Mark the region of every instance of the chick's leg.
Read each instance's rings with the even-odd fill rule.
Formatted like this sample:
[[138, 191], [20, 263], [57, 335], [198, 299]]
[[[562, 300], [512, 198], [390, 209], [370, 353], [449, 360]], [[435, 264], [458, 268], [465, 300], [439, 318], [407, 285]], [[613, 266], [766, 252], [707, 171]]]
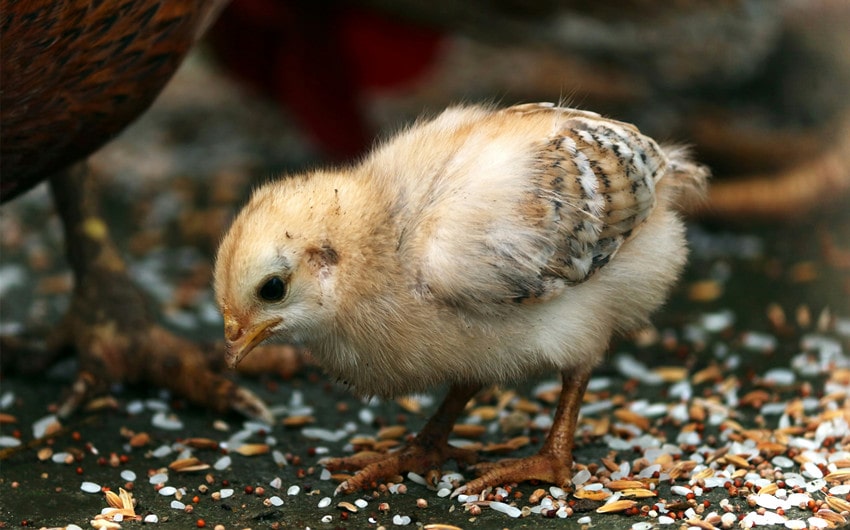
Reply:
[[451, 459], [468, 464], [475, 463], [476, 452], [453, 447], [448, 444], [448, 438], [457, 419], [464, 409], [467, 403], [480, 389], [479, 385], [464, 386], [456, 385], [450, 388], [447, 395], [439, 408], [411, 443], [400, 450], [392, 453], [360, 453], [350, 457], [325, 459], [320, 462], [329, 470], [360, 470], [356, 475], [340, 484], [335, 493], [349, 493], [365, 488], [373, 487], [374, 483], [411, 471], [424, 475], [432, 469], [440, 469], [445, 460]]
[[485, 488], [514, 482], [518, 483], [531, 480], [537, 480], [563, 487], [568, 483], [572, 473], [574, 437], [580, 407], [590, 375], [589, 371], [574, 372], [565, 370], [562, 374], [563, 385], [553, 424], [543, 446], [537, 454], [529, 457], [507, 460], [477, 467], [484, 470], [481, 476], [459, 488], [453, 493], [475, 493]]
[[71, 347], [78, 352], [80, 371], [69, 396], [60, 406], [59, 414], [66, 417], [94, 394], [105, 391], [113, 383], [150, 384], [169, 389], [192, 402], [220, 411], [235, 409], [247, 415], [269, 421], [273, 419], [264, 403], [255, 394], [212, 372], [206, 354], [194, 343], [174, 335], [156, 323], [150, 311], [147, 297], [129, 276], [124, 262], [109, 236], [107, 225], [99, 215], [95, 187], [85, 165], [80, 165], [67, 172], [56, 176], [50, 182], [53, 197], [64, 226], [68, 258], [74, 274], [75, 287], [68, 313], [56, 332], [48, 341], [48, 347], [55, 349]]

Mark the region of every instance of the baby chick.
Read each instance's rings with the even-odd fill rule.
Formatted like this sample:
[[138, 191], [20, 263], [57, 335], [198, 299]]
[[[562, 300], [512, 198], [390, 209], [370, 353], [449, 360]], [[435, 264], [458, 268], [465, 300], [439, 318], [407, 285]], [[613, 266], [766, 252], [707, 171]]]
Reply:
[[259, 343], [272, 336], [306, 345], [324, 369], [362, 395], [395, 396], [428, 390], [447, 382], [450, 390], [438, 411], [407, 447], [390, 454], [361, 454], [324, 461], [329, 469], [361, 469], [337, 491], [350, 492], [407, 471], [424, 473], [450, 458], [473, 463], [475, 454], [447, 445], [452, 426], [470, 398], [485, 385], [512, 382], [535, 374], [560, 372], [564, 384], [551, 431], [538, 455], [494, 464], [464, 488], [471, 492], [493, 485], [534, 479], [563, 486], [571, 477], [573, 437], [580, 405], [592, 368], [601, 361], [612, 334], [640, 326], [663, 301], [687, 260], [683, 224], [673, 209], [679, 202], [699, 196], [707, 177], [706, 169], [689, 161], [681, 150], [663, 149], [631, 125], [583, 111], [546, 104], [525, 104], [501, 110], [480, 106], [451, 107], [434, 119], [417, 123], [379, 147], [359, 165], [345, 170], [313, 172], [272, 182], [256, 190], [223, 239], [216, 262], [215, 291], [224, 317], [228, 364], [235, 365]]

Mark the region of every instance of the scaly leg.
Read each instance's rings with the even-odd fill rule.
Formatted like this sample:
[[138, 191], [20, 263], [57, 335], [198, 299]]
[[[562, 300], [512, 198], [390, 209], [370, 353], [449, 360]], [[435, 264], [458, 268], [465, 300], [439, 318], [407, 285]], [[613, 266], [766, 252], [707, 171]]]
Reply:
[[379, 453], [356, 454], [350, 457], [323, 459], [320, 463], [331, 471], [361, 469], [358, 473], [338, 486], [336, 493], [349, 493], [365, 488], [373, 487], [373, 483], [411, 471], [424, 475], [431, 469], [440, 469], [444, 461], [450, 459], [469, 464], [474, 462], [476, 458], [475, 452], [453, 447], [448, 444], [448, 438], [457, 419], [464, 409], [467, 403], [480, 389], [479, 385], [464, 386], [456, 385], [451, 387], [440, 407], [411, 443], [398, 451], [389, 454]]
[[563, 385], [553, 424], [543, 446], [536, 455], [518, 459], [511, 459], [476, 467], [484, 470], [481, 476], [457, 489], [452, 496], [462, 493], [476, 493], [488, 487], [534, 480], [552, 484], [562, 487], [567, 485], [572, 475], [574, 436], [580, 407], [590, 375], [589, 371], [572, 372], [565, 370], [562, 374]]
[[208, 356], [196, 345], [187, 340], [176, 336], [155, 322], [146, 296], [128, 275], [125, 264], [110, 238], [105, 221], [99, 216], [95, 186], [85, 166], [81, 165], [51, 179], [50, 184], [55, 203], [64, 225], [68, 258], [74, 274], [75, 287], [68, 314], [47, 343], [52, 350], [72, 345], [79, 355], [80, 371], [69, 396], [59, 407], [59, 416], [67, 416], [94, 394], [107, 391], [111, 384], [122, 382], [132, 384], [144, 383], [169, 389], [192, 402], [218, 411], [235, 410], [252, 417], [274, 421], [268, 409], [256, 395], [211, 370]]

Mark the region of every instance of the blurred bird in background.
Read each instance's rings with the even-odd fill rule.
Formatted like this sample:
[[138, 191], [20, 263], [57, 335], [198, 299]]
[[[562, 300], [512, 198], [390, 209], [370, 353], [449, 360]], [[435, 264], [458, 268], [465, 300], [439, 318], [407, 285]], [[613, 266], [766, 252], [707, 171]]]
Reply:
[[10, 200], [47, 178], [64, 227], [68, 259], [75, 275], [73, 298], [66, 317], [47, 340], [46, 352], [28, 351], [23, 341], [4, 337], [3, 359], [5, 367], [19, 360], [36, 370], [70, 347], [78, 353], [80, 370], [69, 396], [58, 409], [61, 416], [69, 414], [88, 398], [118, 383], [144, 383], [170, 389], [194, 402], [219, 410], [235, 409], [249, 415], [269, 419], [268, 411], [256, 395], [211, 371], [208, 354], [189, 341], [175, 336], [157, 323], [146, 296], [131, 277], [99, 211], [97, 187], [83, 165], [77, 165], [145, 111], [182, 62], [185, 55], [223, 7], [223, 2], [184, 0], [97, 2], [82, 0], [70, 2], [37, 1], [19, 2], [3, 0], [0, 6], [2, 33], [2, 72], [0, 146], [1, 200]]

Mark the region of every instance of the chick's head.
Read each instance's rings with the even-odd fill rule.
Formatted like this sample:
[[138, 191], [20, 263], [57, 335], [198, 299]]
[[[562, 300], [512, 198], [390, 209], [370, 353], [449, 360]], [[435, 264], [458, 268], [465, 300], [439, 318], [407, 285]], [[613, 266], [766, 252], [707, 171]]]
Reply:
[[337, 253], [320, 232], [301, 230], [296, 221], [301, 218], [297, 212], [287, 212], [287, 201], [273, 200], [268, 195], [276, 190], [261, 188], [237, 217], [222, 241], [217, 255], [214, 279], [217, 302], [223, 314], [228, 364], [234, 366], [262, 341], [274, 336], [290, 342], [302, 342], [314, 336], [329, 322], [333, 309], [333, 269], [338, 259]]

